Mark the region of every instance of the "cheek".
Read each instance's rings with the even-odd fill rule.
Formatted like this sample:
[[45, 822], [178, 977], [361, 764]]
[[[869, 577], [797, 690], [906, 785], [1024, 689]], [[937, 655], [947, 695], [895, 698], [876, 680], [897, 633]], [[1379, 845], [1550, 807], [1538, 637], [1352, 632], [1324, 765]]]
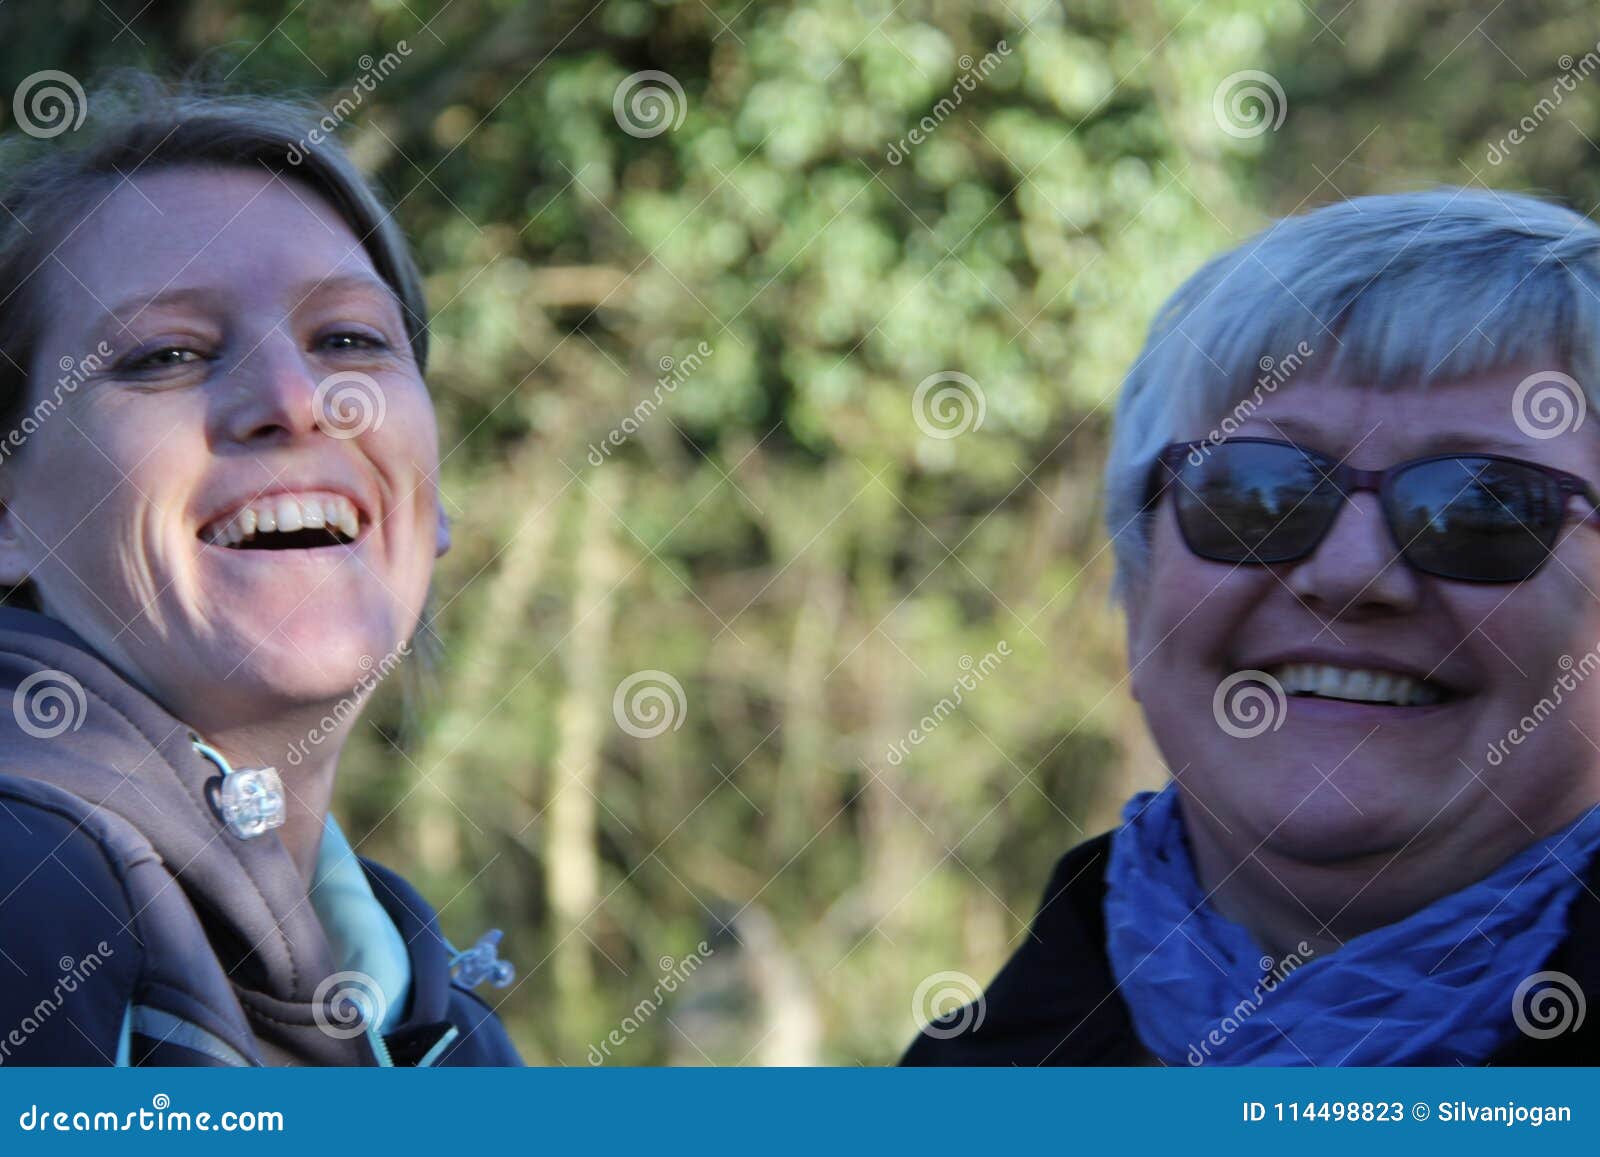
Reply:
[[431, 399], [420, 382], [393, 389], [388, 396], [389, 410], [383, 422], [363, 437], [362, 449], [382, 481], [385, 505], [382, 556], [390, 573], [387, 584], [409, 611], [419, 610], [432, 576], [437, 551], [439, 498], [437, 479], [439, 467], [438, 432]]
[[385, 423], [371, 452], [380, 471], [388, 479], [396, 508], [391, 515], [409, 521], [408, 530], [418, 535], [426, 549], [430, 567], [435, 545], [437, 512], [439, 507], [438, 481], [439, 459], [437, 425], [431, 402], [425, 391], [419, 388], [401, 397], [404, 405], [397, 405], [393, 421]]
[[1550, 681], [1600, 647], [1600, 600], [1583, 585], [1595, 586], [1593, 577], [1576, 575], [1552, 562], [1531, 582], [1504, 595], [1489, 588], [1451, 593], [1455, 621], [1460, 624], [1466, 645], [1475, 646], [1494, 685], [1520, 701], [1534, 691], [1547, 688]]
[[419, 382], [391, 391], [388, 416], [370, 435], [370, 452], [381, 472], [398, 483], [403, 482], [407, 485], [400, 493], [405, 495], [415, 486], [420, 499], [438, 470], [438, 430], [434, 409], [425, 387]]
[[136, 399], [145, 404], [124, 406], [93, 428], [84, 428], [91, 442], [80, 449], [78, 456], [103, 487], [89, 498], [93, 502], [114, 491], [112, 502], [145, 508], [145, 520], [157, 528], [186, 522], [211, 456], [201, 411], [184, 405], [160, 405], [161, 398]]
[[1182, 543], [1166, 511], [1153, 531], [1147, 577], [1143, 588], [1130, 594], [1129, 616], [1130, 664], [1137, 665], [1132, 677], [1136, 685], [1190, 678], [1201, 668], [1208, 679], [1218, 676], [1244, 621], [1260, 603], [1273, 579], [1266, 569], [1234, 567], [1197, 558]]
[[102, 541], [89, 545], [95, 551], [117, 550], [120, 564], [169, 569], [176, 565], [194, 529], [189, 525], [194, 501], [213, 456], [206, 432], [204, 398], [194, 390], [137, 395], [107, 390], [87, 398], [61, 425], [48, 452], [54, 488], [71, 493], [71, 502], [85, 521], [77, 532], [68, 528], [74, 549], [92, 528]]
[[141, 507], [161, 503], [160, 489], [165, 479], [160, 468], [131, 454], [91, 424], [70, 424], [63, 422], [25, 448], [30, 457], [19, 479], [17, 509], [27, 526], [45, 545], [65, 559], [120, 552], [143, 521]]

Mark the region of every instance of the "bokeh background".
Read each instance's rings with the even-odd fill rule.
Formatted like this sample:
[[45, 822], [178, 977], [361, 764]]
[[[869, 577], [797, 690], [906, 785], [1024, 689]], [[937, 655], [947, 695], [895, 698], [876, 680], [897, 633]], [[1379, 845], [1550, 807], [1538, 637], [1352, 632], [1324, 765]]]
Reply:
[[1018, 944], [1057, 855], [1114, 822], [1122, 799], [1166, 776], [1128, 693], [1099, 482], [1115, 389], [1160, 301], [1205, 258], [1282, 215], [1350, 195], [1454, 183], [1543, 191], [1589, 213], [1600, 199], [1600, 27], [1580, 0], [1508, 0], [1496, 6], [1379, 0], [858, 0], [551, 0], [301, 0], [297, 3], [60, 0], [0, 8], [0, 69], [9, 95], [42, 70], [61, 70], [89, 90], [108, 68], [137, 66], [250, 91], [306, 93], [339, 110], [339, 134], [388, 194], [428, 276], [447, 499], [457, 536], [436, 582], [443, 656], [417, 696], [386, 687], [346, 752], [338, 812], [362, 852], [403, 869], [441, 909], [444, 931], [460, 945], [501, 926], [518, 982], [491, 995], [530, 1062], [554, 1064], [878, 1064], [893, 1061], [922, 1021], [975, 994]]

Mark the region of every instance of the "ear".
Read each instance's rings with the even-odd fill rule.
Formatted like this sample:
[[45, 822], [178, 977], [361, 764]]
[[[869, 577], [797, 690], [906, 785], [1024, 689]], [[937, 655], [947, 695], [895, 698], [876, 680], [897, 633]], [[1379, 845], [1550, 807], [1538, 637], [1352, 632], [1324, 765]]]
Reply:
[[1125, 579], [1120, 599], [1125, 615], [1127, 654], [1130, 667], [1129, 686], [1130, 695], [1137, 702], [1142, 702], [1141, 675], [1147, 665], [1141, 660], [1145, 653], [1143, 632], [1147, 619], [1145, 608], [1147, 592], [1145, 580], [1139, 578]]
[[436, 558], [441, 557], [448, 552], [452, 544], [450, 522], [441, 502], [437, 510], [436, 539]]
[[12, 508], [9, 498], [9, 488], [0, 476], [0, 585], [13, 586], [21, 584], [30, 577], [35, 565], [34, 537], [26, 531]]

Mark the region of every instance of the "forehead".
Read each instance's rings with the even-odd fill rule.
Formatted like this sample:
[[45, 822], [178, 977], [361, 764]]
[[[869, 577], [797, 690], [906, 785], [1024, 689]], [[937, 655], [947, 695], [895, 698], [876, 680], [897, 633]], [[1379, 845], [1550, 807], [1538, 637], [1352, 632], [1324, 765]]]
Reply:
[[1525, 366], [1490, 370], [1452, 380], [1382, 389], [1338, 379], [1293, 381], [1266, 396], [1238, 424], [1236, 434], [1290, 439], [1364, 468], [1379, 468], [1410, 458], [1460, 451], [1497, 453], [1542, 462], [1595, 477], [1600, 451], [1595, 432], [1600, 419], [1591, 420], [1582, 386], [1543, 367]]
[[62, 296], [91, 298], [103, 308], [115, 308], [121, 299], [192, 288], [229, 294], [264, 293], [338, 274], [374, 274], [372, 262], [352, 230], [322, 197], [306, 185], [261, 170], [214, 166], [164, 169], [122, 181], [90, 211], [44, 266], [46, 292], [59, 302]]

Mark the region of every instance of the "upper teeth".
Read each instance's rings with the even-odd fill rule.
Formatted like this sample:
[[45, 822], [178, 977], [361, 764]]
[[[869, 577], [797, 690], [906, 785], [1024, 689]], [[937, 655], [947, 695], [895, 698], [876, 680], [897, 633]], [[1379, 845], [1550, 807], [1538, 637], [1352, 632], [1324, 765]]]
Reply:
[[208, 525], [202, 533], [204, 540], [217, 545], [233, 546], [265, 533], [297, 531], [306, 528], [330, 527], [353, 539], [359, 531], [359, 515], [353, 503], [343, 495], [329, 492], [306, 492], [293, 494], [277, 494], [255, 500]]
[[1310, 693], [1325, 697], [1368, 702], [1384, 702], [1405, 706], [1437, 703], [1444, 697], [1438, 687], [1406, 675], [1390, 671], [1341, 667], [1324, 664], [1291, 663], [1269, 668], [1267, 673], [1275, 678], [1287, 694]]

